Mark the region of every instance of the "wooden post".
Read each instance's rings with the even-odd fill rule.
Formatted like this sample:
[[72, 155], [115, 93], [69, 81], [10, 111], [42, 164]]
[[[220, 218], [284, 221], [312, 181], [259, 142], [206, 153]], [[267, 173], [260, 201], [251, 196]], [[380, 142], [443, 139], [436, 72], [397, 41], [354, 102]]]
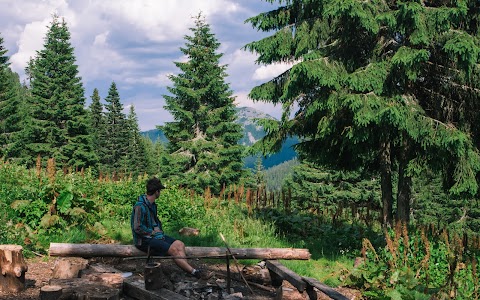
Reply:
[[40, 299], [43, 300], [55, 300], [59, 299], [62, 295], [62, 288], [61, 286], [53, 285], [46, 285], [40, 288]]
[[145, 268], [144, 272], [145, 290], [157, 290], [162, 288], [173, 289], [173, 284], [164, 274], [159, 263], [154, 263], [150, 264], [147, 264]]
[[231, 289], [231, 278], [230, 265], [229, 254], [227, 250], [226, 255], [226, 261], [227, 277], [227, 293], [230, 294], [231, 292], [230, 287]]
[[12, 292], [16, 293], [25, 290], [25, 274], [28, 269], [28, 267], [24, 259], [22, 250], [23, 250], [22, 246], [16, 245], [0, 245], [0, 267], [1, 271], [0, 282], [0, 291], [5, 292]]

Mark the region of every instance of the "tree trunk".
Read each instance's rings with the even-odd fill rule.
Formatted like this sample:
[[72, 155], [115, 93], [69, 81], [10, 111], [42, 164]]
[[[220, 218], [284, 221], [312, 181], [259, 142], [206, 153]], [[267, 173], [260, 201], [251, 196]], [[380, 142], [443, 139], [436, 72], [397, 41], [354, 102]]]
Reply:
[[22, 246], [14, 245], [0, 245], [0, 267], [1, 271], [0, 282], [0, 291], [5, 292], [12, 292], [16, 293], [25, 290], [25, 274], [28, 269], [28, 267], [24, 259], [22, 251], [23, 250]]
[[382, 210], [382, 226], [392, 225], [393, 217], [393, 203], [392, 180], [391, 160], [390, 147], [390, 142], [384, 141], [381, 144], [380, 162], [381, 184]]
[[[139, 250], [134, 245], [104, 244], [79, 244], [57, 243], [51, 243], [49, 251], [50, 256], [74, 256], [87, 258], [90, 257], [123, 257], [146, 256], [146, 253]], [[309, 260], [311, 255], [308, 249], [288, 248], [231, 248], [230, 250], [237, 259], [273, 259], [296, 260]], [[226, 252], [226, 248], [220, 247], [186, 247], [186, 252], [187, 258], [191, 258], [224, 257]]]
[[404, 224], [408, 224], [409, 220], [410, 212], [410, 203], [412, 188], [412, 178], [408, 175], [406, 171], [408, 166], [409, 160], [409, 147], [407, 142], [404, 142], [403, 148], [400, 154], [399, 161], [399, 171], [397, 199], [397, 208], [396, 221]]

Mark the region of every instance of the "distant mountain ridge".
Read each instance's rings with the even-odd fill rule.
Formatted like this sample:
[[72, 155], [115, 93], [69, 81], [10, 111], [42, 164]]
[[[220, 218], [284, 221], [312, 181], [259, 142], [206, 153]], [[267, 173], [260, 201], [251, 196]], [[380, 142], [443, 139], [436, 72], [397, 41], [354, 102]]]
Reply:
[[[240, 139], [239, 143], [245, 146], [250, 146], [264, 137], [266, 133], [263, 128], [255, 123], [255, 119], [264, 118], [275, 119], [275, 118], [254, 108], [248, 107], [241, 107], [236, 108], [238, 117], [236, 122], [241, 125], [244, 133], [242, 138]], [[280, 152], [270, 155], [266, 158], [262, 158], [262, 163], [265, 169], [271, 167], [292, 159], [296, 157], [296, 153], [292, 146], [298, 142], [298, 138], [288, 138], [285, 142]], [[168, 143], [168, 140], [162, 131], [157, 129], [156, 129], [145, 131], [140, 133], [144, 136], [147, 137], [154, 142], [158, 141], [162, 143]], [[253, 156], [249, 156], [244, 159], [245, 168], [254, 168], [257, 157]]]
[[246, 146], [250, 146], [265, 136], [265, 132], [262, 126], [256, 124], [255, 119], [263, 118], [266, 119], [275, 119], [275, 118], [267, 114], [250, 107], [241, 107], [236, 109], [238, 118], [237, 119], [237, 123], [241, 124], [244, 132], [244, 137], [238, 142], [241, 144]]

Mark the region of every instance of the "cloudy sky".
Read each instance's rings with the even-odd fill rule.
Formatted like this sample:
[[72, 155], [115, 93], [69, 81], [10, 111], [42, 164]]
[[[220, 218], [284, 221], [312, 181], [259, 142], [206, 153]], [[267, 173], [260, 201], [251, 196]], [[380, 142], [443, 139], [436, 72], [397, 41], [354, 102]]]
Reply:
[[84, 86], [88, 106], [94, 88], [98, 89], [102, 100], [106, 97], [112, 81], [116, 83], [126, 113], [130, 104], [135, 106], [141, 131], [152, 129], [172, 119], [169, 113], [162, 108], [165, 104], [162, 95], [166, 93], [166, 86], [172, 86], [166, 75], [180, 72], [172, 62], [186, 60], [179, 48], [185, 45], [184, 36], [192, 34], [189, 28], [194, 26], [193, 17], [202, 12], [221, 45], [219, 52], [224, 54], [220, 64], [228, 66], [226, 79], [234, 93], [237, 105], [254, 107], [275, 117], [280, 118], [281, 109], [262, 102], [252, 102], [247, 96], [251, 88], [268, 80], [284, 71], [287, 67], [283, 65], [273, 65], [267, 66], [255, 64], [256, 55], [241, 49], [245, 44], [266, 37], [265, 33], [259, 32], [244, 22], [247, 18], [278, 7], [263, 0], [20, 0], [0, 0], [0, 34], [3, 38], [12, 69], [25, 79], [24, 70], [29, 59], [43, 48], [45, 34], [54, 13], [64, 18], [69, 28], [77, 62]]

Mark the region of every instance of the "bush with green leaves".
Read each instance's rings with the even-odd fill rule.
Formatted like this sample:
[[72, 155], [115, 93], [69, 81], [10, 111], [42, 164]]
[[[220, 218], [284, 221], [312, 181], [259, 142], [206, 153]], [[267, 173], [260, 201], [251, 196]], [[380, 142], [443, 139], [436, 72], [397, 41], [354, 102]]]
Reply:
[[449, 233], [445, 230], [441, 232], [430, 231], [425, 228], [411, 228], [407, 230], [406, 226], [397, 226], [396, 230], [385, 230], [385, 246], [374, 248], [368, 239], [363, 239], [363, 262], [352, 271], [346, 283], [362, 289], [363, 295], [373, 299], [444, 299], [453, 297], [457, 299], [478, 299], [480, 287], [477, 275], [480, 269], [476, 261], [480, 253], [476, 251], [465, 250], [464, 242], [454, 233]]

